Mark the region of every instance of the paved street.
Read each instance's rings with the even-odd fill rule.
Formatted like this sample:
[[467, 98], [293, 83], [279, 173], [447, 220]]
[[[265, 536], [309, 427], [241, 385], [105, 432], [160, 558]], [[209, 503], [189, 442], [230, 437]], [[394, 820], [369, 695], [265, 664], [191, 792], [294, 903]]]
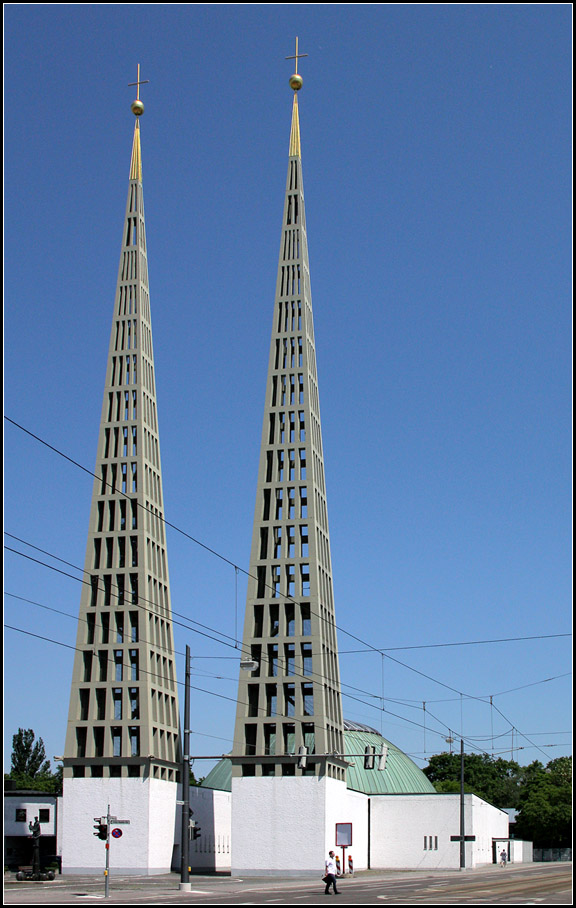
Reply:
[[178, 874], [169, 874], [156, 877], [110, 877], [110, 898], [104, 899], [104, 877], [61, 876], [51, 883], [17, 883], [11, 878], [5, 878], [4, 905], [94, 904], [103, 901], [118, 905], [141, 904], [172, 905], [247, 905], [318, 904], [334, 898], [341, 904], [408, 904], [446, 905], [451, 904], [506, 904], [510, 905], [553, 904], [572, 904], [572, 864], [518, 864], [504, 869], [497, 866], [470, 871], [406, 872], [363, 872], [339, 881], [341, 896], [324, 896], [321, 880], [302, 880], [236, 879], [229, 876], [192, 876], [191, 881], [192, 892], [180, 892]]

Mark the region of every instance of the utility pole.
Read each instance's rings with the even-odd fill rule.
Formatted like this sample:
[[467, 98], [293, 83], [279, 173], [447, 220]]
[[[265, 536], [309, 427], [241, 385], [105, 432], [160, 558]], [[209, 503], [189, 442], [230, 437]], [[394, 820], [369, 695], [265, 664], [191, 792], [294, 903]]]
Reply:
[[460, 869], [465, 869], [465, 819], [464, 796], [464, 742], [462, 737], [461, 739], [461, 766], [460, 789]]
[[189, 832], [190, 810], [190, 757], [189, 753], [190, 733], [190, 647], [186, 646], [184, 721], [182, 778], [183, 796], [181, 834], [181, 874], [180, 891], [190, 891], [189, 872]]

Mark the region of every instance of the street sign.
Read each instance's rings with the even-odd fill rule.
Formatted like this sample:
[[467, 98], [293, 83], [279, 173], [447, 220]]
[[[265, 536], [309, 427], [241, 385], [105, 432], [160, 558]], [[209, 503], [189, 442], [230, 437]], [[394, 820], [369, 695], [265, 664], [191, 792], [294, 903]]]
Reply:
[[111, 835], [115, 838], [119, 838], [123, 835], [122, 830], [116, 828], [112, 830]]
[[115, 819], [114, 822], [118, 825], [124, 824], [128, 824], [128, 825], [132, 822], [129, 820], [121, 820]]
[[352, 823], [336, 823], [336, 846], [347, 847], [352, 846]]

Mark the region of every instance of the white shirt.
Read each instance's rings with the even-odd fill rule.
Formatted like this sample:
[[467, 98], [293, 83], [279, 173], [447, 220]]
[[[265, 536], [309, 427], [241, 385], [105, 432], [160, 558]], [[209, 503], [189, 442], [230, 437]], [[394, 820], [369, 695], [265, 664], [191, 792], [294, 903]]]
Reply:
[[328, 857], [325, 862], [326, 873], [336, 875], [337, 871], [335, 859], [331, 857]]

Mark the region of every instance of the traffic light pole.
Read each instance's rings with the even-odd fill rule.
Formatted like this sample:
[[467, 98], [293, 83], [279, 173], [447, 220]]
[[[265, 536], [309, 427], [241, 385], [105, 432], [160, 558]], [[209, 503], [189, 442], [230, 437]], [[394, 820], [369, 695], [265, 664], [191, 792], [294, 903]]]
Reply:
[[107, 833], [105, 850], [106, 854], [105, 881], [105, 898], [109, 898], [109, 872], [110, 850], [110, 825], [111, 821], [110, 814], [110, 806], [108, 803], [107, 812]]
[[182, 776], [183, 797], [181, 833], [181, 875], [180, 890], [190, 891], [189, 872], [189, 832], [190, 810], [190, 756], [189, 752], [190, 732], [190, 648], [186, 645], [185, 686], [184, 718], [183, 753]]

